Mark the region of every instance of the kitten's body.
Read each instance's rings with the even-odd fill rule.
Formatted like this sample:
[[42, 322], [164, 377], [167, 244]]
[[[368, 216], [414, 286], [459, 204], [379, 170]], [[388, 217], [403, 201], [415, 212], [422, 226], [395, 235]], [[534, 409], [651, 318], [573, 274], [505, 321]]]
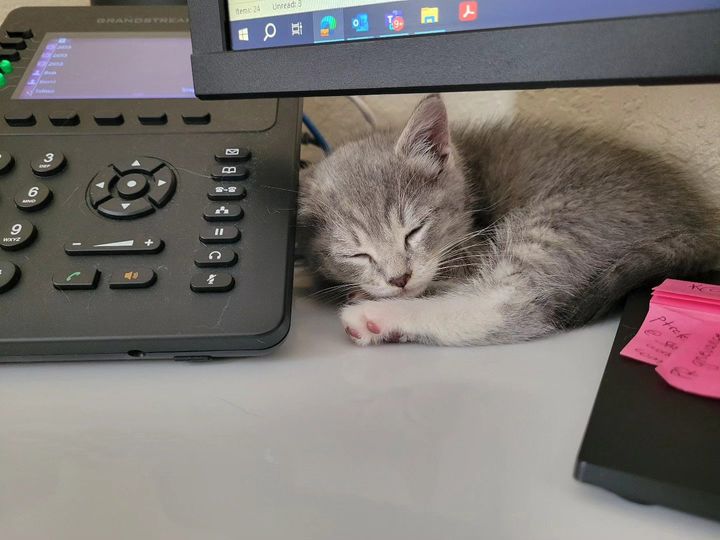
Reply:
[[422, 102], [399, 138], [380, 133], [341, 148], [314, 171], [301, 190], [301, 221], [311, 226], [310, 253], [318, 271], [337, 281], [355, 285], [371, 296], [381, 298], [343, 307], [341, 317], [349, 335], [359, 344], [401, 340], [454, 345], [516, 342], [581, 324], [607, 311], [632, 288], [668, 275], [681, 276], [708, 269], [720, 255], [717, 211], [695, 189], [685, 173], [658, 158], [582, 132], [519, 121], [488, 127], [466, 127], [449, 134], [443, 103], [435, 95]]

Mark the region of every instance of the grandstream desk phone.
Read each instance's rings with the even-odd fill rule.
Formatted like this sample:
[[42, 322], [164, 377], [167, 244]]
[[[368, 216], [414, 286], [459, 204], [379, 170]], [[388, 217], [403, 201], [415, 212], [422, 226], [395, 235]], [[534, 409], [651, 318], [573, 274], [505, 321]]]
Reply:
[[0, 361], [157, 358], [204, 359], [259, 354], [280, 343], [289, 331], [301, 106], [297, 99], [201, 102], [194, 97], [190, 62], [191, 46], [185, 7], [20, 8], [10, 14], [0, 30]]

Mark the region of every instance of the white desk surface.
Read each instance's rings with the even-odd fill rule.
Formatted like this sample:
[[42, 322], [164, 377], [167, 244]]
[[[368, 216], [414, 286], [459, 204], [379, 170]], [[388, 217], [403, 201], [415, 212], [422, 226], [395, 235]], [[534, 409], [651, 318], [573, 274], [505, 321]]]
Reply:
[[[572, 479], [572, 468], [617, 325], [617, 319], [542, 341], [515, 346], [457, 349], [396, 345], [362, 349], [350, 345], [331, 310], [299, 298], [289, 341], [268, 358], [205, 364], [154, 362], [0, 365], [0, 539], [5, 540], [392, 540], [714, 539], [720, 538], [720, 524], [661, 508], [639, 506]], [[0, 18], [17, 5], [84, 4], [84, 0], [0, 0]]]
[[617, 325], [616, 319], [541, 341], [514, 346], [457, 349], [404, 345], [358, 348], [348, 342], [331, 308], [298, 298], [290, 338], [273, 355], [264, 358], [200, 364], [143, 361], [0, 366], [0, 539], [5, 540], [209, 540], [232, 539], [271, 540], [609, 539], [719, 539], [720, 524], [661, 508], [639, 506], [572, 478], [573, 465]]

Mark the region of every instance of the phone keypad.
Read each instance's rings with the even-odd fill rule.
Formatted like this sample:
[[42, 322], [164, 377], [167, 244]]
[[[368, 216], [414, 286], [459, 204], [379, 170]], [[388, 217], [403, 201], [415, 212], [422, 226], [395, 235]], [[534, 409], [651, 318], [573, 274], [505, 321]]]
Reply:
[[[238, 202], [247, 197], [247, 188], [238, 182], [251, 176], [246, 162], [252, 154], [249, 149], [228, 147], [214, 156], [217, 164], [208, 168], [213, 181], [206, 194], [209, 201], [202, 215], [206, 225], [197, 236], [203, 247], [192, 260], [199, 271], [190, 277], [190, 290], [200, 293], [219, 293], [231, 291], [236, 285], [235, 278], [226, 269], [239, 264], [239, 252], [228, 245], [240, 242], [241, 230], [233, 222], [244, 218], [244, 209]], [[177, 175], [169, 164], [157, 158], [140, 157], [113, 163], [102, 169], [90, 180], [87, 190], [87, 204], [100, 215], [117, 219], [129, 219], [144, 216], [168, 204], [177, 189]], [[118, 237], [90, 240], [84, 239], [68, 241], [64, 247], [66, 254], [75, 258], [97, 255], [117, 255], [145, 254], [151, 256], [162, 251], [165, 242], [155, 237], [122, 237], [121, 233]], [[65, 291], [89, 291], [97, 289], [102, 281], [101, 269], [87, 265], [80, 259], [78, 264], [56, 270], [50, 278], [54, 289]], [[149, 267], [124, 267], [120, 264], [106, 270], [111, 273], [106, 286], [115, 290], [148, 288], [156, 284], [158, 279], [157, 270]], [[11, 218], [0, 226], [0, 249], [10, 252], [30, 247], [39, 235], [36, 226], [28, 219]], [[53, 190], [43, 183], [35, 182], [21, 187], [14, 195], [14, 206], [21, 212], [35, 212], [46, 208], [53, 200]], [[44, 180], [63, 172], [68, 164], [67, 156], [55, 149], [50, 149], [30, 160], [30, 168], [34, 174]], [[20, 281], [21, 269], [12, 262], [0, 259], [0, 293], [9, 291]], [[0, 174], [9, 173], [17, 163], [9, 152], [0, 151]]]
[[0, 260], [0, 294], [10, 290], [16, 285], [20, 278], [21, 273], [19, 268], [14, 264], [8, 261], [4, 261]]
[[46, 207], [52, 199], [52, 191], [44, 185], [40, 184], [35, 184], [21, 190], [15, 197], [15, 203], [18, 209], [27, 212], [32, 212], [40, 210]]
[[36, 176], [47, 177], [55, 175], [61, 172], [66, 165], [67, 161], [64, 155], [60, 152], [54, 150], [45, 153], [31, 161], [31, 167]]
[[37, 229], [33, 224], [26, 220], [14, 220], [0, 227], [0, 248], [9, 251], [16, 251], [28, 247], [35, 239], [37, 235]]
[[0, 175], [8, 173], [13, 167], [14, 163], [14, 159], [12, 155], [8, 152], [0, 150]]

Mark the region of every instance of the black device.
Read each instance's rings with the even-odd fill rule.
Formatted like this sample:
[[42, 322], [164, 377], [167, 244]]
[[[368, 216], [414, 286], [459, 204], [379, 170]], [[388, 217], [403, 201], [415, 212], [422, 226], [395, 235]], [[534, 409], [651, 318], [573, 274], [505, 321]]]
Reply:
[[[577, 460], [575, 475], [579, 480], [605, 488], [636, 502], [661, 505], [720, 520], [720, 461], [717, 457], [720, 450], [720, 401], [683, 393], [671, 387], [648, 365], [621, 357], [619, 353], [640, 328], [648, 309], [650, 290], [641, 290], [629, 296]], [[720, 284], [720, 273], [699, 278], [703, 282]]]
[[186, 7], [23, 7], [12, 12], [0, 27], [0, 267], [0, 361], [154, 358], [199, 359], [251, 355], [266, 351], [281, 342], [289, 330], [301, 107], [298, 99], [202, 102], [194, 97], [189, 57], [191, 50]]
[[276, 2], [272, 0], [189, 0], [193, 40], [193, 69], [197, 95], [203, 98], [224, 98], [229, 96], [304, 95], [529, 88], [590, 85], [707, 82], [720, 80], [720, 0], [588, 0], [581, 2], [566, 0], [493, 0], [471, 1], [450, 0], [422, 1], [350, 0], [328, 3], [310, 0], [299, 2]]

